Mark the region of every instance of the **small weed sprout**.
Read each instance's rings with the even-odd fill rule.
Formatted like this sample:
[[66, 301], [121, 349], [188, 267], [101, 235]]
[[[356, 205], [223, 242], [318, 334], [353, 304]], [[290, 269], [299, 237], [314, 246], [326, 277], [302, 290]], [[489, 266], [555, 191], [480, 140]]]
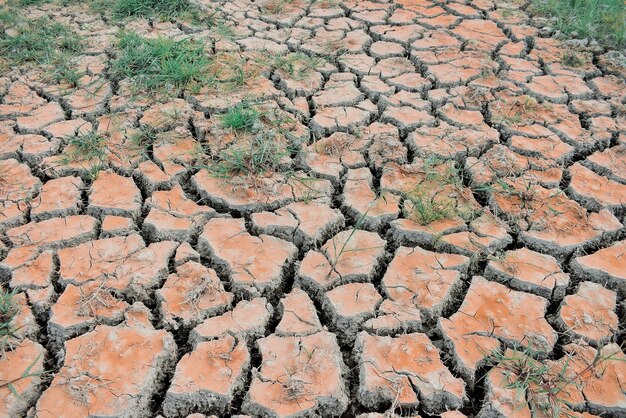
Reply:
[[135, 148], [146, 151], [149, 146], [153, 144], [156, 139], [156, 131], [152, 128], [148, 126], [141, 126], [138, 130], [132, 133], [128, 138], [130, 142]]
[[431, 223], [457, 215], [461, 216], [466, 221], [475, 219], [477, 212], [462, 192], [463, 183], [461, 172], [454, 161], [446, 160], [436, 157], [425, 159], [423, 167], [424, 180], [413, 189], [402, 194], [405, 200], [405, 215], [422, 225], [427, 225]]
[[[516, 98], [506, 113], [500, 113], [494, 122], [504, 125], [516, 126], [521, 125], [535, 114], [539, 108], [538, 102], [533, 98], [529, 96], [524, 96], [520, 98]], [[500, 110], [504, 110], [502, 107]]]
[[106, 151], [106, 138], [96, 132], [92, 131], [75, 136], [69, 137], [65, 153], [65, 163], [88, 161], [98, 160], [100, 161], [104, 159], [104, 155]]
[[451, 202], [438, 198], [438, 194], [432, 194], [421, 188], [417, 188], [405, 196], [406, 202], [408, 207], [406, 215], [422, 225], [428, 225], [432, 223], [449, 217], [454, 214]]
[[287, 7], [295, 2], [295, 0], [268, 0], [264, 2], [260, 8], [261, 11], [274, 15], [278, 15], [282, 13]]

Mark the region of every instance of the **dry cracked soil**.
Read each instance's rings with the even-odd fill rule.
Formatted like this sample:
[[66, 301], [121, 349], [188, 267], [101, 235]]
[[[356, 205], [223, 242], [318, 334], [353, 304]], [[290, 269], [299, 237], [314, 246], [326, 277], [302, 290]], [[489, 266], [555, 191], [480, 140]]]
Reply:
[[[71, 59], [79, 76], [73, 84], [52, 80], [37, 66], [16, 67], [0, 76], [0, 280], [18, 308], [11, 322], [16, 331], [0, 357], [0, 417], [314, 417], [440, 416], [445, 417], [626, 417], [626, 357], [623, 346], [626, 311], [626, 68], [623, 57], [587, 40], [564, 41], [552, 38], [545, 19], [531, 16], [524, 1], [400, 0], [360, 1], [195, 0], [201, 14], [212, 17], [213, 25], [132, 18], [120, 23], [83, 5], [51, 3], [22, 8], [27, 20], [48, 16], [82, 37], [88, 46]], [[133, 88], [134, 78], [112, 74], [120, 28], [148, 39], [193, 40], [202, 44], [214, 79], [191, 87], [149, 90]], [[244, 124], [228, 123], [227, 115], [237, 111]]]

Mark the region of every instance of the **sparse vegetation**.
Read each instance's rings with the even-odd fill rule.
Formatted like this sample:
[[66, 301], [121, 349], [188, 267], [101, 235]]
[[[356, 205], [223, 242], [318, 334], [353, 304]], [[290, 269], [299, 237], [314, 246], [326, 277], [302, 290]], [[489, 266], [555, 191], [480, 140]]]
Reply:
[[297, 0], [267, 0], [261, 5], [260, 10], [267, 13], [271, 14], [276, 15], [280, 14], [284, 12], [286, 8], [287, 8]]
[[518, 395], [519, 405], [515, 405], [518, 409], [526, 403], [534, 416], [547, 416], [555, 418], [566, 416], [572, 416], [568, 403], [568, 390], [584, 385], [584, 375], [609, 361], [621, 361], [614, 357], [618, 352], [604, 353], [602, 349], [597, 350], [595, 357], [587, 365], [584, 369], [576, 371], [570, 366], [571, 362], [569, 357], [564, 358], [560, 363], [541, 361], [534, 358], [538, 354], [528, 347], [521, 351], [511, 351], [507, 353], [497, 351], [489, 357], [489, 364], [500, 370], [505, 377], [504, 388], [515, 390]]
[[29, 64], [54, 66], [66, 61], [72, 55], [81, 51], [84, 46], [81, 37], [66, 26], [58, 22], [54, 22], [45, 17], [33, 20], [25, 19], [8, 8], [0, 11], [0, 62], [4, 66], [9, 66]]
[[14, 298], [16, 291], [8, 291], [0, 287], [0, 355], [6, 350], [10, 348], [12, 341], [16, 336], [17, 329], [14, 326], [13, 321], [19, 310]]
[[197, 87], [200, 83], [207, 82], [207, 70], [210, 60], [202, 44], [189, 40], [175, 40], [163, 38], [153, 39], [143, 38], [133, 33], [121, 33], [118, 42], [119, 51], [116, 59], [112, 62], [110, 72], [112, 76], [118, 79], [129, 78], [135, 86], [148, 90], [167, 89], [184, 89]]
[[221, 152], [218, 162], [208, 167], [209, 171], [214, 175], [218, 177], [229, 178], [234, 175], [249, 176], [254, 176], [273, 171], [277, 171], [281, 167], [281, 162], [289, 153], [275, 137], [274, 133], [270, 132], [262, 131], [253, 136], [249, 144], [242, 145], [238, 144], [232, 146], [228, 149]]
[[152, 144], [153, 144], [156, 138], [156, 131], [152, 128], [148, 126], [141, 126], [138, 130], [129, 135], [129, 139], [132, 145], [139, 149], [145, 150]]
[[68, 162], [74, 162], [98, 160], [103, 158], [106, 148], [106, 138], [93, 131], [75, 136], [69, 138], [65, 154]]
[[409, 217], [422, 225], [426, 225], [430, 223], [458, 215], [468, 222], [476, 217], [477, 211], [473, 206], [463, 190], [462, 173], [454, 161], [433, 157], [425, 160], [421, 170], [425, 178], [413, 189], [403, 194], [405, 201], [405, 216]]
[[518, 126], [529, 120], [532, 120], [534, 115], [540, 108], [539, 103], [532, 97], [525, 95], [516, 98], [511, 104], [500, 103], [499, 114], [494, 118], [494, 122], [504, 125]]
[[566, 51], [563, 55], [561, 61], [562, 64], [566, 66], [573, 67], [578, 67], [583, 66], [584, 62], [583, 58], [575, 52], [573, 51]]
[[626, 44], [626, 7], [623, 0], [533, 0], [530, 11], [548, 17], [554, 18], [554, 27], [567, 35], [583, 38], [593, 38], [607, 47], [616, 48], [624, 48]]
[[302, 80], [318, 67], [322, 65], [324, 61], [323, 58], [311, 56], [299, 52], [284, 56], [284, 55], [277, 56], [274, 60], [274, 66], [279, 70], [287, 74], [292, 78], [296, 80]]

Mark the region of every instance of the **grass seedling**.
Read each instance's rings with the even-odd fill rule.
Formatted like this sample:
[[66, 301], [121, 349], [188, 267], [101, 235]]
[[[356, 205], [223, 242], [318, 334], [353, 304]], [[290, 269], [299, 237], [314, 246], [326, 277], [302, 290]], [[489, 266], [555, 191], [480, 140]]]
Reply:
[[128, 137], [131, 143], [134, 147], [138, 149], [145, 150], [156, 140], [156, 131], [152, 128], [148, 126], [141, 126], [137, 131], [133, 133]]
[[133, 33], [121, 33], [118, 42], [119, 51], [116, 59], [112, 62], [110, 71], [111, 75], [117, 79], [129, 78], [135, 86], [149, 90], [166, 89], [184, 89], [196, 86], [208, 81], [206, 72], [210, 62], [203, 45], [190, 40], [175, 40], [163, 38], [153, 39], [143, 38]]
[[261, 6], [260, 10], [269, 14], [276, 15], [280, 14], [290, 5], [295, 2], [293, 0], [268, 0]]

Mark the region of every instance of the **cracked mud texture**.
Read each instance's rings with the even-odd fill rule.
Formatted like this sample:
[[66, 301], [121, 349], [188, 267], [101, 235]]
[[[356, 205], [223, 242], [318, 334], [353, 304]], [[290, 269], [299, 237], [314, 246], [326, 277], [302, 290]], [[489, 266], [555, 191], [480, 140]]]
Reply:
[[[46, 16], [69, 27], [86, 45], [68, 60], [79, 76], [74, 84], [51, 79], [45, 66], [23, 65], [0, 74], [0, 286], [15, 293], [17, 313], [10, 323], [17, 331], [0, 357], [0, 417], [231, 417], [381, 417], [385, 416], [504, 417], [552, 416], [510, 385], [518, 377], [506, 362], [531, 354], [550, 376], [563, 368], [567, 382], [560, 417], [626, 416], [624, 333], [626, 321], [626, 57], [588, 40], [566, 41], [552, 38], [548, 19], [532, 16], [525, 1], [351, 0], [191, 0], [206, 21], [127, 19], [121, 22], [77, 2], [43, 2], [19, 9], [28, 20]], [[114, 75], [120, 28], [148, 39], [194, 40], [203, 46], [212, 82], [145, 92], [133, 78]], [[257, 148], [264, 134], [271, 136], [260, 167], [227, 168], [236, 154]], [[243, 103], [253, 109], [253, 121], [242, 130], [227, 126], [225, 117]], [[87, 154], [80, 155], [86, 137], [95, 141]], [[575, 62], [565, 59], [565, 50], [577, 55]]]

